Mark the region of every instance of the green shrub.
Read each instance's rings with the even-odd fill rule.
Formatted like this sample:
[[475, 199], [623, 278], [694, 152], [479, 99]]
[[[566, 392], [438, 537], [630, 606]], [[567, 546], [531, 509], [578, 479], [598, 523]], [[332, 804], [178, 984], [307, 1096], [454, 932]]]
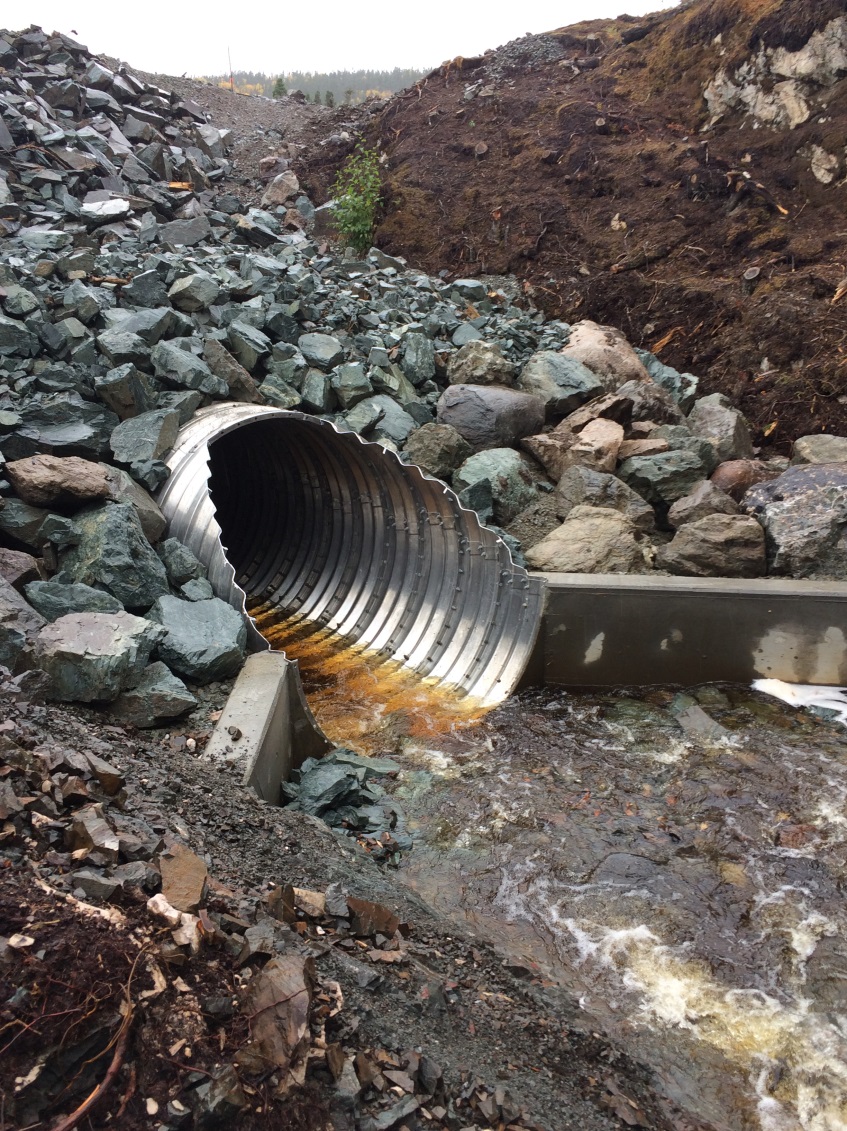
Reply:
[[359, 254], [363, 254], [371, 246], [376, 215], [380, 200], [380, 172], [379, 157], [376, 150], [367, 148], [361, 141], [337, 175], [333, 191], [336, 202], [335, 225], [342, 238]]
[[275, 99], [281, 98], [287, 94], [287, 87], [283, 77], [279, 76], [275, 80], [272, 91], [272, 97]]

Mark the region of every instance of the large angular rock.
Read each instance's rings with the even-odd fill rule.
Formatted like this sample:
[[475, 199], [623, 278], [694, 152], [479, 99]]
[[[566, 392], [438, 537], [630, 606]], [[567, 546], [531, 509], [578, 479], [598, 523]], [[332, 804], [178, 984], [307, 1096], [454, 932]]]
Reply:
[[503, 357], [499, 345], [475, 339], [463, 346], [450, 357], [447, 369], [448, 380], [451, 385], [467, 384], [472, 385], [491, 385], [508, 387], [513, 385], [515, 380], [515, 366]]
[[39, 560], [27, 553], [0, 547], [0, 577], [11, 585], [19, 592], [24, 594], [26, 585], [41, 578], [43, 566]]
[[167, 305], [168, 299], [167, 289], [157, 271], [153, 270], [148, 270], [135, 275], [129, 284], [122, 290], [122, 297], [134, 306], [145, 307], [163, 307]]
[[34, 550], [40, 551], [47, 538], [41, 537], [41, 530], [49, 512], [42, 508], [34, 508], [17, 499], [8, 499], [0, 512], [0, 531], [16, 541]]
[[156, 407], [157, 397], [161, 387], [149, 376], [130, 363], [111, 369], [103, 375], [97, 374], [94, 378], [95, 389], [103, 402], [122, 420], [130, 418], [151, 410]]
[[651, 421], [673, 425], [682, 424], [684, 417], [681, 410], [670, 394], [650, 378], [640, 381], [628, 381], [618, 387], [617, 396], [629, 398], [632, 403], [631, 420], [636, 421]]
[[260, 360], [271, 352], [271, 339], [260, 330], [244, 320], [236, 320], [229, 325], [227, 333], [228, 341], [234, 355], [240, 364], [247, 370], [252, 373], [258, 365]]
[[147, 343], [139, 334], [124, 329], [120, 326], [107, 330], [97, 336], [96, 343], [98, 349], [114, 368], [129, 363], [143, 368], [148, 366], [150, 355], [150, 349]]
[[4, 579], [0, 578], [0, 664], [14, 672], [27, 666], [27, 656], [36, 640], [37, 634], [47, 621]]
[[437, 404], [437, 423], [453, 426], [475, 450], [507, 446], [521, 437], [538, 433], [544, 423], [545, 411], [544, 403], [537, 397], [514, 390], [492, 386], [454, 385], [445, 390]]
[[574, 508], [579, 505], [613, 510], [622, 514], [640, 531], [649, 532], [655, 529], [655, 514], [652, 507], [637, 493], [615, 476], [579, 466], [573, 466], [564, 472], [557, 485], [554, 497], [557, 515], [565, 520]]
[[690, 493], [673, 503], [668, 512], [667, 520], [671, 527], [678, 529], [685, 525], [713, 514], [734, 515], [739, 513], [738, 504], [728, 495], [716, 487], [707, 479], [696, 485]]
[[167, 521], [150, 494], [123, 469], [115, 468], [111, 470], [112, 498], [117, 502], [129, 504], [136, 513], [146, 539], [153, 544], [157, 542], [166, 529]]
[[614, 391], [622, 384], [630, 380], [641, 381], [649, 379], [647, 371], [632, 347], [619, 330], [587, 320], [572, 325], [569, 342], [560, 352], [566, 357], [580, 362], [596, 376], [608, 391]]
[[291, 170], [286, 170], [274, 177], [266, 189], [261, 199], [262, 208], [272, 208], [279, 205], [283, 205], [288, 201], [294, 199], [300, 191], [299, 181], [295, 173]]
[[180, 423], [179, 414], [174, 410], [158, 409], [129, 418], [117, 426], [112, 433], [110, 443], [116, 462], [129, 466], [145, 461], [158, 459], [173, 447], [179, 431]]
[[813, 464], [791, 468], [774, 480], [754, 486], [744, 495], [742, 509], [759, 520], [766, 530], [768, 572], [803, 578], [840, 579], [847, 577], [847, 464]]
[[709, 476], [717, 467], [719, 460], [714, 444], [708, 439], [690, 431], [686, 424], [662, 424], [652, 430], [649, 437], [652, 440], [664, 440], [667, 444], [667, 450], [674, 451], [685, 451], [695, 456], [701, 462], [704, 477]]
[[122, 612], [118, 613], [79, 613], [67, 615], [41, 629], [36, 642], [35, 653], [38, 665], [51, 677], [51, 697], [61, 700], [85, 702], [114, 700], [122, 690], [133, 685], [141, 676], [152, 650], [164, 634], [164, 629], [144, 619]]
[[344, 360], [344, 348], [338, 339], [330, 335], [310, 332], [300, 336], [297, 343], [298, 347], [309, 365], [313, 366], [327, 373]]
[[737, 514], [710, 514], [681, 526], [671, 542], [658, 552], [657, 566], [675, 574], [705, 577], [760, 577], [766, 572], [765, 534], [761, 525], [753, 517]]
[[7, 460], [19, 459], [39, 453], [97, 459], [102, 455], [108, 455], [108, 437], [118, 422], [117, 417], [102, 406], [85, 400], [75, 391], [48, 395], [39, 401], [24, 404], [20, 411], [21, 423], [15, 432], [3, 437], [2, 450]]
[[372, 384], [365, 372], [364, 365], [360, 362], [339, 365], [333, 372], [331, 378], [331, 385], [340, 404], [343, 409], [351, 408], [359, 402], [373, 395], [374, 391]]
[[209, 337], [205, 342], [203, 357], [211, 372], [217, 377], [226, 382], [231, 399], [246, 403], [261, 403], [264, 399], [256, 383], [250, 374], [229, 352], [220, 341]]
[[25, 586], [25, 594], [28, 601], [47, 621], [51, 622], [71, 613], [93, 612], [114, 613], [123, 611], [122, 606], [113, 596], [103, 591], [81, 583], [66, 584], [56, 580], [40, 581], [31, 582]]
[[215, 302], [220, 292], [220, 286], [214, 278], [202, 272], [197, 272], [179, 279], [173, 284], [168, 292], [168, 297], [173, 306], [182, 311], [189, 313], [205, 310]]
[[195, 218], [183, 220], [175, 220], [160, 226], [158, 234], [161, 241], [178, 246], [195, 246], [210, 238], [213, 233], [208, 219], [204, 215]]
[[613, 472], [617, 463], [618, 453], [624, 438], [624, 429], [618, 422], [609, 419], [599, 418], [588, 423], [569, 446], [564, 456], [565, 465], [580, 465], [597, 471], [609, 473]]
[[518, 379], [518, 387], [544, 401], [548, 418], [570, 414], [586, 402], [601, 395], [605, 388], [600, 379], [579, 360], [556, 351], [539, 351], [528, 360]]
[[6, 464], [5, 472], [20, 498], [31, 506], [76, 509], [88, 502], [109, 497], [111, 493], [110, 470], [106, 465], [89, 461], [76, 457], [59, 457], [48, 455], [37, 455]]
[[791, 465], [841, 463], [847, 463], [847, 438], [833, 435], [820, 434], [800, 437], [794, 442]]
[[38, 340], [35, 334], [31, 333], [24, 322], [0, 314], [0, 357], [14, 357], [27, 358], [35, 354], [38, 348]]
[[637, 529], [625, 516], [617, 511], [580, 505], [573, 508], [564, 523], [536, 545], [525, 551], [526, 560], [532, 568], [555, 572], [578, 573], [642, 573], [650, 570], [652, 562], [651, 546], [640, 541]]
[[635, 353], [639, 359], [644, 365], [650, 377], [668, 393], [679, 406], [683, 413], [688, 413], [693, 406], [699, 385], [699, 379], [691, 373], [681, 373], [672, 367], [663, 363], [653, 354], [647, 351], [636, 348]]
[[160, 543], [158, 547], [158, 555], [165, 565], [170, 583], [176, 588], [188, 582], [205, 576], [205, 569], [190, 549], [175, 538], [168, 538]]
[[203, 360], [172, 341], [160, 341], [154, 346], [151, 356], [156, 376], [171, 388], [195, 389], [212, 396], [226, 396], [229, 390], [226, 382], [215, 376]]
[[247, 635], [243, 618], [232, 606], [217, 598], [192, 602], [169, 596], [162, 596], [147, 613], [150, 620], [165, 626], [166, 634], [158, 647], [158, 657], [180, 675], [202, 684], [235, 675], [244, 661]]
[[207, 867], [203, 860], [184, 845], [175, 843], [159, 856], [159, 865], [162, 878], [162, 893], [171, 906], [184, 913], [194, 914], [198, 911], [204, 897], [208, 875]]
[[508, 525], [518, 514], [534, 502], [537, 494], [532, 465], [526, 456], [510, 448], [493, 448], [470, 456], [453, 475], [453, 487], [465, 505], [472, 506], [476, 491], [482, 483], [486, 488], [486, 496], [490, 496], [494, 521], [502, 526]]
[[527, 452], [542, 466], [553, 481], [558, 482], [565, 470], [575, 462], [569, 458], [570, 449], [577, 438], [573, 433], [562, 430], [555, 433], [542, 433], [538, 435], [522, 438], [519, 442], [520, 448]]
[[703, 462], [695, 455], [687, 451], [670, 451], [654, 456], [632, 457], [621, 464], [618, 470], [619, 477], [646, 500], [654, 504], [670, 504], [688, 494], [704, 476]]
[[188, 712], [197, 706], [198, 701], [179, 678], [172, 674], [164, 663], [158, 661], [146, 667], [135, 686], [121, 693], [111, 705], [111, 714], [123, 723], [128, 723], [141, 728], [157, 727]]
[[449, 479], [455, 469], [473, 453], [471, 447], [455, 429], [448, 425], [432, 423], [423, 425], [410, 436], [406, 444], [405, 451], [410, 460], [428, 474], [440, 479]]
[[369, 413], [376, 418], [370, 430], [375, 440], [385, 439], [396, 445], [403, 444], [418, 425], [414, 418], [386, 394], [380, 394], [359, 402], [346, 417], [349, 422], [354, 414]]
[[435, 359], [435, 348], [433, 342], [422, 333], [416, 332], [407, 332], [404, 337], [403, 354], [401, 366], [406, 377], [413, 385], [418, 386], [434, 377], [436, 372]]
[[723, 394], [715, 393], [697, 400], [688, 417], [688, 425], [692, 432], [711, 441], [717, 452], [720, 461], [746, 459], [753, 456], [753, 448], [748, 425], [744, 417]]
[[80, 535], [80, 543], [61, 554], [58, 580], [70, 582], [80, 582], [107, 591], [129, 609], [148, 609], [159, 596], [167, 593], [169, 588], [165, 567], [145, 537], [137, 513], [130, 504], [109, 502], [80, 512], [75, 519]]

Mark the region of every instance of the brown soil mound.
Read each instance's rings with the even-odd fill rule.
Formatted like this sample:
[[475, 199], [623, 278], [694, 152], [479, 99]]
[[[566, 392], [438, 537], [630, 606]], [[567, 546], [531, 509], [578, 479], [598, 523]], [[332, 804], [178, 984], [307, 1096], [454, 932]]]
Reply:
[[[844, 300], [833, 301], [847, 270], [847, 227], [844, 222], [844, 138], [847, 133], [847, 80], [837, 71], [824, 82], [802, 82], [810, 114], [800, 125], [756, 123], [747, 107], [729, 108], [711, 128], [704, 90], [722, 69], [733, 79], [739, 67], [758, 57], [766, 63], [753, 81], [766, 103], [791, 85], [769, 65], [774, 53], [800, 50], [811, 35], [847, 10], [844, 0], [696, 0], [680, 9], [637, 20], [594, 21], [517, 41], [479, 58], [453, 60], [389, 103], [375, 130], [387, 157], [387, 208], [376, 237], [380, 246], [433, 273], [445, 268], [458, 275], [514, 272], [548, 314], [570, 321], [589, 318], [619, 326], [636, 345], [653, 350], [667, 363], [700, 374], [708, 391], [726, 391], [748, 415], [762, 439], [779, 445], [803, 433], [844, 430], [847, 368]], [[305, 181], [320, 196], [331, 183], [333, 155], [316, 153]], [[811, 168], [817, 152], [832, 156], [825, 184]]]

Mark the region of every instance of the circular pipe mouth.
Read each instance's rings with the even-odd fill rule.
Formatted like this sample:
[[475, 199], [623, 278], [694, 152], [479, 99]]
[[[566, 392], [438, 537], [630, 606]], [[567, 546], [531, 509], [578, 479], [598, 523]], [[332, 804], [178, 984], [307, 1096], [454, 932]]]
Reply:
[[[488, 705], [507, 698], [522, 674], [537, 636], [543, 601], [543, 584], [514, 563], [504, 542], [461, 505], [455, 493], [391, 451], [322, 420], [296, 412], [239, 404], [222, 404], [202, 410], [182, 430], [168, 460], [171, 473], [158, 498], [172, 534], [188, 546], [207, 568], [214, 593], [243, 611], [260, 607], [304, 633], [320, 632], [367, 650], [379, 662], [392, 662], [436, 685]], [[253, 647], [268, 647], [253, 624]]]

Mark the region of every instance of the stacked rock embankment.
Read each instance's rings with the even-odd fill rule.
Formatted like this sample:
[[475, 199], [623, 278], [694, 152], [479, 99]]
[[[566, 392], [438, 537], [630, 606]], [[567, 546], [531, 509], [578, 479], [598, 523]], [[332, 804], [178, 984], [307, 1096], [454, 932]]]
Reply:
[[234, 399], [314, 414], [396, 451], [457, 490], [463, 503], [502, 528], [509, 546], [535, 568], [575, 572], [668, 571], [692, 575], [842, 577], [847, 573], [847, 441], [819, 436], [798, 440], [793, 460], [757, 461], [744, 418], [720, 395], [698, 397], [698, 380], [629, 345], [617, 331], [585, 322], [570, 326], [512, 302], [509, 281], [428, 277], [374, 248], [362, 260], [333, 253], [319, 235], [323, 221], [287, 167], [275, 174], [260, 207], [247, 210], [226, 191], [227, 139], [190, 104], [125, 72], [110, 71], [71, 40], [32, 29], [22, 34], [0, 33], [0, 227], [0, 455], [0, 662], [16, 673], [46, 672], [50, 694], [59, 699], [109, 703], [119, 719], [153, 726], [193, 708], [192, 687], [230, 677], [244, 660], [247, 632], [239, 614], [213, 593], [200, 562], [168, 533], [154, 496], [169, 475], [164, 459], [180, 428], [203, 405]]

